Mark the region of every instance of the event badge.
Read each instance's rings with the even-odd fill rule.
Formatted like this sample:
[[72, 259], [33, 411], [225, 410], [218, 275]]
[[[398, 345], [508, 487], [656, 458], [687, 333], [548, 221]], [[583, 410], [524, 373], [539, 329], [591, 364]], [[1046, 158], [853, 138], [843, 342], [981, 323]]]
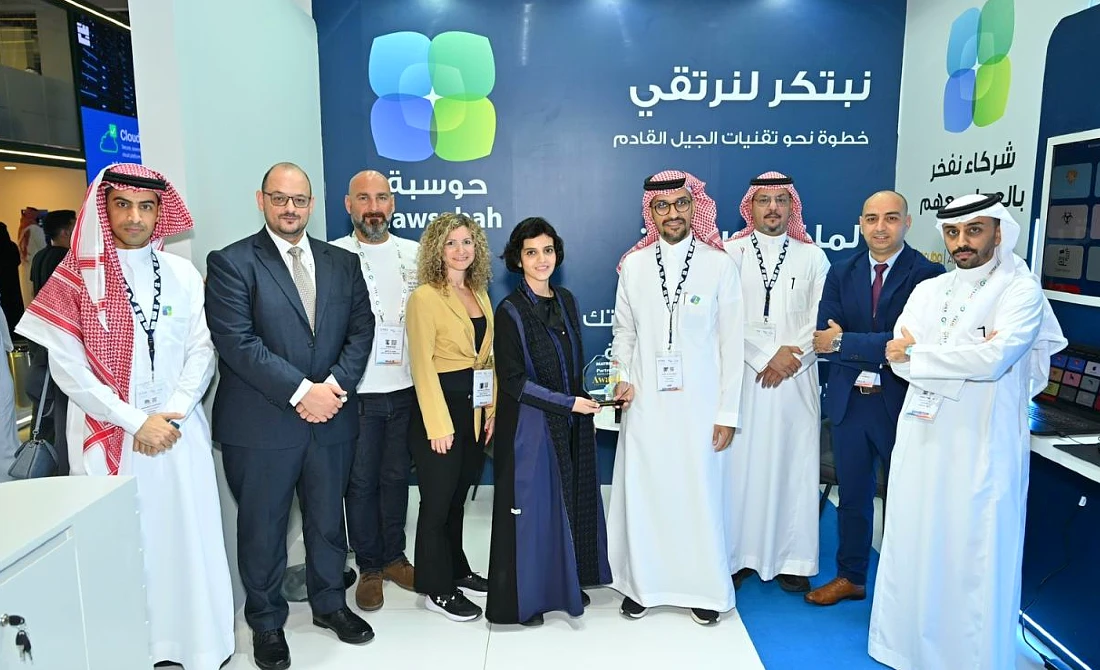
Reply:
[[773, 344], [776, 340], [776, 326], [774, 323], [760, 322], [751, 322], [749, 325], [750, 331], [755, 337]]
[[912, 395], [908, 398], [904, 412], [906, 416], [910, 416], [924, 421], [931, 422], [935, 419], [943, 400], [943, 396], [938, 394], [926, 391], [922, 391], [920, 394]]
[[158, 413], [167, 400], [165, 385], [152, 381], [141, 383], [136, 385], [135, 390], [135, 406], [147, 415]]
[[380, 365], [401, 365], [403, 361], [404, 329], [402, 324], [391, 324], [378, 325], [376, 336], [376, 351], [375, 364]]
[[657, 371], [657, 390], [661, 392], [683, 390], [683, 369], [682, 356], [680, 352], [668, 352], [663, 355], [658, 355], [656, 359]]
[[473, 407], [483, 407], [492, 404], [493, 398], [493, 369], [484, 369], [482, 370], [474, 370], [473, 387]]
[[867, 371], [862, 371], [854, 382], [855, 387], [869, 388], [880, 385], [880, 377], [879, 373]]

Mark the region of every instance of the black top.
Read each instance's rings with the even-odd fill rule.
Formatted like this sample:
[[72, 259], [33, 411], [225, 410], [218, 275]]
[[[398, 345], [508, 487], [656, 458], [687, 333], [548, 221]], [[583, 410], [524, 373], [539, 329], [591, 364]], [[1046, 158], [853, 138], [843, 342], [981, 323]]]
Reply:
[[479, 317], [470, 317], [474, 327], [475, 335], [474, 339], [475, 345], [475, 352], [480, 350], [485, 338], [487, 329], [487, 324], [485, 316]]
[[30, 276], [35, 296], [39, 292], [61, 262], [65, 257], [68, 251], [68, 247], [49, 246], [36, 253], [31, 262]]

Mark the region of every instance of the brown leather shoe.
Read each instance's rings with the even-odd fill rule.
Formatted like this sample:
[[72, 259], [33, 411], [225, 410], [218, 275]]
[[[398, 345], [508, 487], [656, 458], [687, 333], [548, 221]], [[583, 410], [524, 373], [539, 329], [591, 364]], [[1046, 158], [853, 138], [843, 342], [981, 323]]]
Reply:
[[357, 607], [365, 611], [374, 611], [380, 609], [384, 603], [383, 594], [383, 579], [381, 573], [363, 573], [360, 576], [355, 595]]
[[393, 582], [402, 588], [410, 591], [414, 591], [414, 568], [407, 559], [402, 558], [383, 568], [382, 574], [384, 578]]
[[824, 585], [807, 593], [804, 597], [805, 601], [812, 604], [824, 606], [831, 606], [844, 599], [857, 600], [863, 600], [866, 596], [866, 586], [857, 585], [842, 577], [838, 577]]

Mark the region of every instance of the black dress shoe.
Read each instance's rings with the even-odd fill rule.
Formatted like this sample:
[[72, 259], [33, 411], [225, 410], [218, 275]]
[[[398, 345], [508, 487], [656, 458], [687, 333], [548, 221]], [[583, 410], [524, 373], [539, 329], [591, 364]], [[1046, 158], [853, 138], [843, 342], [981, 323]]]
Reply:
[[784, 591], [792, 593], [805, 593], [811, 590], [809, 578], [805, 576], [780, 574], [775, 578], [779, 585]]
[[585, 607], [589, 606], [591, 603], [591, 599], [586, 592], [582, 590], [581, 594], [581, 598], [582, 606]]
[[345, 590], [349, 588], [357, 583], [358, 579], [356, 572], [351, 567], [346, 567], [343, 575]]
[[313, 614], [313, 624], [319, 627], [333, 630], [341, 641], [351, 644], [364, 644], [373, 639], [375, 635], [371, 627], [367, 622], [351, 611], [349, 607], [345, 606], [340, 609], [325, 615]]
[[256, 665], [262, 670], [285, 670], [290, 667], [291, 663], [289, 648], [286, 642], [283, 628], [253, 633], [254, 660]]
[[540, 626], [544, 624], [544, 618], [543, 614], [539, 613], [534, 615], [528, 619], [519, 624], [526, 627], [535, 627]]
[[745, 579], [755, 573], [755, 570], [748, 568], [742, 568], [732, 575], [732, 579], [735, 589], [738, 590]]

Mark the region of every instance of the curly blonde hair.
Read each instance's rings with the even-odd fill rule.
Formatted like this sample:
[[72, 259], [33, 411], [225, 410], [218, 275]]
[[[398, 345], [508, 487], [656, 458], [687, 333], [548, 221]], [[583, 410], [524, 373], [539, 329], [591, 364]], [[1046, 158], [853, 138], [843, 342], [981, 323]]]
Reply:
[[444, 249], [449, 235], [456, 229], [465, 227], [469, 230], [474, 243], [475, 251], [474, 260], [466, 271], [466, 284], [473, 291], [486, 290], [491, 279], [491, 264], [489, 248], [485, 232], [468, 215], [446, 212], [438, 216], [431, 221], [420, 238], [418, 256], [418, 279], [421, 284], [429, 284], [438, 288], [446, 289], [447, 270], [444, 259]]

